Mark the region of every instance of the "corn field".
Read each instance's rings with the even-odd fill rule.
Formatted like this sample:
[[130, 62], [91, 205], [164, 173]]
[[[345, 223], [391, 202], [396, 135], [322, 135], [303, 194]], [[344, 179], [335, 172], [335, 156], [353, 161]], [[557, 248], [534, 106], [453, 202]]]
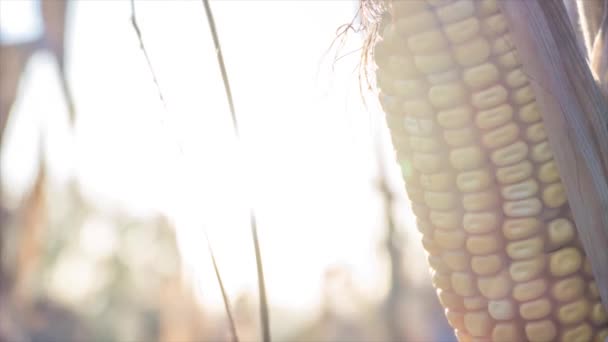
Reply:
[[607, 60], [608, 0], [485, 0], [185, 1], [0, 0], [0, 341], [46, 342], [51, 341], [438, 341], [608, 341], [608, 143]]

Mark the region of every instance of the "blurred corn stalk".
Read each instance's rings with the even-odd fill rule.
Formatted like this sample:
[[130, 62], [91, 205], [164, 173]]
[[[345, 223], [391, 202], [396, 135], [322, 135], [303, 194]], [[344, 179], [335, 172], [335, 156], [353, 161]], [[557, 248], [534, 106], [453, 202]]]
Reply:
[[[2, 149], [5, 129], [11, 113], [11, 109], [18, 95], [19, 82], [31, 56], [38, 51], [43, 50], [50, 52], [58, 65], [59, 77], [71, 119], [74, 119], [74, 106], [65, 71], [64, 45], [68, 4], [67, 0], [55, 0], [51, 1], [38, 1], [40, 14], [43, 24], [43, 33], [39, 38], [29, 41], [4, 44], [0, 44], [0, 92], [0, 152]], [[2, 192], [0, 188], [0, 256], [3, 256], [3, 231], [7, 225], [8, 214], [2, 204]], [[35, 188], [41, 188], [44, 180], [44, 166], [40, 162]], [[30, 199], [26, 200], [27, 203], [39, 198], [35, 189], [30, 195]], [[0, 279], [7, 279], [3, 274], [2, 261], [0, 264]]]
[[[608, 317], [599, 297], [608, 300], [608, 149], [608, 108], [598, 86], [603, 86], [603, 40], [604, 2], [582, 1], [575, 7], [560, 1], [438, 0], [362, 0], [362, 17], [367, 23], [368, 38], [365, 59], [374, 58], [377, 85], [413, 209], [433, 273], [433, 282], [450, 323], [460, 340], [529, 341], [603, 341], [608, 335]], [[572, 22], [579, 23], [580, 31], [574, 30]]]

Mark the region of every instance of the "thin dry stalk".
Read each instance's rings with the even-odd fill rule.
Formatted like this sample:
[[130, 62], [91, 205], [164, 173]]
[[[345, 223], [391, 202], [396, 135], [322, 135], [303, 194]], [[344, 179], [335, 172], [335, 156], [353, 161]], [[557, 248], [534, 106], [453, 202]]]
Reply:
[[583, 36], [588, 56], [590, 56], [593, 49], [594, 42], [601, 25], [601, 23], [603, 16], [603, 4], [604, 0], [577, 0], [578, 14], [579, 21]]
[[[256, 261], [256, 266], [258, 282], [258, 291], [260, 306], [260, 311], [262, 332], [263, 342], [271, 342], [269, 312], [265, 287], [265, 281], [261, 256], [261, 250], [258, 235], [256, 217], [252, 207], [250, 210], [250, 221]], [[237, 139], [240, 139], [240, 132], [232, 94], [222, 52], [220, 43], [212, 11], [208, 0], [202, 0], [211, 33], [224, 86], [232, 120], [234, 131]]]
[[396, 227], [394, 210], [396, 205], [393, 191], [391, 190], [387, 179], [385, 162], [379, 159], [379, 164], [381, 175], [380, 185], [379, 186], [384, 200], [386, 223], [386, 228], [385, 247], [389, 255], [390, 271], [390, 286], [389, 293], [385, 302], [385, 313], [389, 337], [390, 341], [404, 341], [405, 337], [403, 335], [400, 308], [401, 301], [403, 294], [404, 285], [402, 281], [402, 243]]
[[608, 97], [608, 1], [605, 1], [602, 21], [600, 27], [593, 44], [593, 49], [591, 52], [591, 67], [598, 82], [599, 83], [604, 95]]
[[67, 72], [65, 66], [65, 53], [64, 49], [65, 45], [66, 20], [69, 4], [69, 0], [58, 0], [54, 1], [41, 1], [40, 4], [44, 26], [44, 45], [51, 53], [57, 64], [58, 75], [63, 95], [68, 111], [70, 122], [74, 123], [76, 116], [75, 104], [69, 84], [67, 76]]
[[[239, 340], [235, 322], [230, 306], [230, 301], [226, 291], [224, 285], [213, 250], [210, 243], [207, 233], [205, 232], [208, 248], [214, 269], [214, 272], [219, 285], [231, 332], [234, 342], [238, 342]], [[150, 72], [157, 89], [159, 97], [166, 110], [167, 107], [157, 77], [144, 44], [142, 34], [138, 24], [135, 8], [135, 1], [131, 0], [131, 22], [138, 39], [140, 47], [144, 55]], [[183, 151], [180, 144], [176, 139], [175, 141], [180, 152], [180, 156], [183, 156]]]
[[146, 48], [144, 44], [143, 37], [142, 33], [139, 27], [136, 15], [135, 0], [130, 0], [131, 8], [131, 18], [130, 18], [132, 26], [137, 36], [140, 48], [142, 51], [146, 60], [148, 67], [154, 82], [157, 89], [158, 95], [162, 103], [166, 108], [166, 103], [163, 95], [153, 66], [150, 59]]
[[239, 342], [238, 334], [236, 329], [236, 325], [235, 323], [230, 305], [230, 302], [221, 277], [215, 256], [210, 242], [209, 237], [205, 231], [205, 235], [207, 242], [208, 250], [211, 257], [212, 263], [218, 284], [220, 288], [224, 305], [227, 315], [229, 323], [231, 333], [234, 342]]

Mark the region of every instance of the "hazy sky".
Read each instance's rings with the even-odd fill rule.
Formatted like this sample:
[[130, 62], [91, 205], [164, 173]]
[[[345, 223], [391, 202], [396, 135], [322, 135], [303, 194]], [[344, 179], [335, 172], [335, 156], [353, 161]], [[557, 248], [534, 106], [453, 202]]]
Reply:
[[[241, 144], [235, 138], [205, 16], [200, 1], [136, 1], [141, 28], [167, 104], [166, 110], [160, 101], [129, 21], [130, 9], [128, 1], [75, 1], [70, 17], [67, 52], [69, 76], [76, 101], [78, 120], [74, 137], [69, 134], [65, 111], [50, 58], [42, 54], [33, 58], [22, 84], [23, 96], [15, 108], [17, 118], [10, 123], [7, 147], [2, 156], [3, 181], [15, 194], [31, 180], [39, 132], [47, 136], [50, 173], [56, 183], [76, 176], [88, 197], [109, 206], [124, 206], [138, 214], [161, 210], [176, 221], [183, 255], [198, 277], [204, 300], [218, 304], [220, 299], [206, 251], [203, 229], [208, 230], [230, 293], [245, 289], [255, 291], [255, 270], [248, 223], [248, 208], [253, 205], [258, 217], [270, 300], [279, 305], [313, 308], [318, 299], [319, 280], [328, 264], [350, 264], [360, 285], [371, 295], [381, 295], [387, 281], [385, 269], [378, 267], [383, 210], [373, 182], [376, 169], [373, 140], [376, 134], [385, 134], [379, 109], [371, 97], [369, 110], [365, 110], [360, 97], [356, 67], [359, 56], [356, 52], [338, 61], [332, 71], [335, 50], [325, 55], [339, 26], [352, 20], [356, 7], [355, 1], [212, 1], [242, 129]], [[416, 247], [407, 250], [422, 262], [417, 235], [409, 235]], [[354, 35], [341, 54], [358, 48], [358, 37]], [[426, 281], [425, 264], [411, 270]], [[401, 176], [396, 168], [390, 171], [396, 180]]]

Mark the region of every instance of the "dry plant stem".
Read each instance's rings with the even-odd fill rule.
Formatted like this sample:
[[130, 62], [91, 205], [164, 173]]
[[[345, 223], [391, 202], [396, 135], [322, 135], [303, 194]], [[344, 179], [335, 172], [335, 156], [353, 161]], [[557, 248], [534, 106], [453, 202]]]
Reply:
[[222, 280], [214, 253], [210, 242], [209, 237], [205, 231], [205, 235], [207, 242], [208, 249], [211, 257], [212, 263], [214, 270], [221, 292], [223, 300], [229, 323], [231, 333], [234, 342], [238, 342], [239, 340], [237, 331], [236, 326], [230, 306], [230, 302]]
[[608, 48], [608, 1], [604, 1], [604, 13], [599, 31], [596, 36], [594, 41], [590, 59], [592, 69], [605, 97], [608, 97], [608, 51], [606, 51]]
[[[235, 342], [239, 342], [238, 334], [230, 306], [230, 302], [226, 291], [223, 282], [216, 260], [215, 255], [211, 246], [207, 233], [205, 231], [208, 247], [214, 270], [220, 289], [230, 327], [232, 337]], [[158, 92], [159, 97], [165, 108], [167, 107], [158, 81], [153, 67], [150, 60], [142, 38], [142, 34], [138, 24], [136, 16], [134, 0], [131, 0], [131, 22], [138, 39], [140, 47], [144, 55]], [[181, 147], [178, 142], [178, 147], [181, 153], [183, 153]]]
[[[595, 38], [599, 30], [603, 15], [602, 13], [604, 0], [576, 0], [577, 2], [579, 23], [582, 31], [587, 52], [587, 56], [590, 56], [592, 51]], [[570, 1], [572, 0], [565, 0]]]
[[[402, 275], [403, 261], [402, 250], [403, 243], [396, 228], [395, 215], [395, 210], [396, 206], [394, 193], [391, 189], [388, 179], [388, 169], [386, 160], [389, 160], [384, 155], [382, 141], [379, 135], [375, 140], [378, 171], [380, 177], [378, 189], [383, 197], [385, 211], [386, 225], [385, 247], [389, 257], [390, 269], [390, 286], [383, 310], [387, 324], [387, 329], [388, 335], [390, 341], [405, 341], [403, 334], [400, 310], [400, 303], [403, 296], [403, 290], [405, 287], [402, 281]], [[383, 125], [388, 125], [384, 121]]]
[[71, 123], [74, 123], [76, 114], [74, 102], [67, 77], [65, 66], [65, 55], [64, 50], [65, 42], [66, 22], [69, 0], [57, 0], [55, 1], [41, 1], [40, 5], [45, 32], [43, 44], [52, 54], [57, 64], [59, 79], [63, 94], [64, 100], [68, 109], [69, 118]]
[[581, 20], [576, 1], [570, 0], [563, 0], [566, 9], [572, 26], [575, 31], [576, 36], [579, 47], [583, 55], [587, 58], [588, 54], [587, 49], [585, 43], [585, 39], [583, 34], [583, 30], [581, 24]]
[[[258, 288], [260, 307], [261, 323], [263, 342], [271, 342], [269, 313], [265, 287], [263, 267], [261, 256], [261, 251], [258, 237], [256, 217], [252, 207], [250, 210], [250, 221], [256, 261], [256, 266], [258, 282]], [[234, 130], [237, 139], [240, 139], [240, 132], [231, 90], [222, 52], [212, 11], [208, 0], [202, 0], [213, 41], [221, 73], [229, 107]]]
[[[386, 227], [387, 231], [386, 242], [386, 248], [389, 254], [390, 266], [390, 288], [386, 303], [386, 320], [387, 318], [389, 336], [391, 341], [405, 341], [401, 327], [400, 302], [402, 297], [402, 291], [404, 287], [402, 283], [402, 263], [401, 242], [398, 237], [394, 219], [394, 212], [395, 203], [393, 194], [389, 187], [385, 174], [383, 172], [380, 186], [380, 190], [383, 194], [386, 211]], [[383, 166], [381, 170], [386, 170]]]
[[142, 51], [146, 60], [147, 64], [157, 89], [158, 95], [162, 103], [166, 108], [166, 103], [163, 96], [157, 77], [146, 49], [143, 41], [143, 37], [137, 21], [135, 6], [135, 0], [130, 0], [131, 8], [131, 22], [138, 39], [139, 44]]
[[[608, 299], [608, 243], [608, 186], [605, 167], [608, 143], [604, 113], [608, 112], [608, 108], [585, 63], [576, 46], [574, 35], [567, 24], [568, 19], [562, 2], [536, 0], [532, 1], [499, 1], [510, 25], [515, 44], [522, 55], [524, 66], [537, 93], [537, 98], [546, 127], [547, 133], [576, 223], [577, 231], [592, 265], [594, 275], [605, 307]], [[560, 45], [556, 42], [554, 37], [560, 37]]]

